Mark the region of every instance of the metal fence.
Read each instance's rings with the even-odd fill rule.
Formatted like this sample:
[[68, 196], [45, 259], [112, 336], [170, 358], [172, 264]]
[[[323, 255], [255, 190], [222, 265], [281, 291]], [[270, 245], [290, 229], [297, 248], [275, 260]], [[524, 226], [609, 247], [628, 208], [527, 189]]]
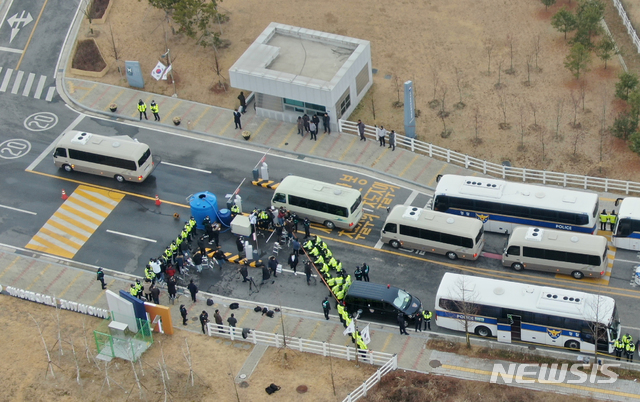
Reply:
[[352, 402], [367, 396], [367, 391], [375, 386], [380, 381], [383, 376], [393, 370], [397, 369], [397, 355], [393, 355], [391, 359], [376, 371], [371, 377], [364, 381], [362, 385], [361, 385], [349, 394], [342, 402]]
[[631, 39], [636, 46], [639, 54], [640, 52], [640, 39], [638, 36], [636, 31], [632, 25], [624, 8], [620, 0], [613, 0], [613, 3], [622, 19], [623, 23], [627, 29], [629, 35], [630, 35]]
[[[396, 146], [410, 151], [414, 153], [423, 155], [480, 172], [486, 175], [510, 180], [585, 189], [600, 192], [622, 192], [626, 194], [640, 194], [640, 183], [636, 182], [563, 173], [506, 166], [479, 159], [415, 139], [409, 138], [402, 134], [396, 133]], [[339, 132], [358, 134], [356, 123], [344, 120], [338, 120]], [[375, 127], [365, 125], [365, 136], [375, 139], [376, 135]]]

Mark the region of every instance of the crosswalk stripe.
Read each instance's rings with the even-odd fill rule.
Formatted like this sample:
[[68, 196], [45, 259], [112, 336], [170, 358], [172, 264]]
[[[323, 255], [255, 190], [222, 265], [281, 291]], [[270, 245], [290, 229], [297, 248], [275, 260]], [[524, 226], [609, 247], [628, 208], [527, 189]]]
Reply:
[[86, 242], [89, 238], [89, 236], [84, 235], [73, 229], [62, 224], [53, 219], [53, 216], [45, 225], [45, 227], [50, 226], [54, 228], [63, 233], [67, 233], [73, 237], [73, 238], [77, 239], [82, 242]]
[[95, 190], [90, 191], [82, 189], [77, 189], [73, 194], [81, 194], [87, 197], [92, 197], [91, 199], [99, 203], [106, 203], [112, 206], [116, 206], [123, 197], [119, 193], [115, 194], [118, 196], [116, 200], [104, 192], [100, 192]]
[[36, 99], [40, 99], [45, 84], [46, 78], [46, 77], [47, 76], [41, 75], [34, 94], [34, 98]]
[[88, 215], [82, 211], [72, 205], [66, 203], [59, 207], [63, 209], [68, 212], [77, 216], [78, 216], [89, 223], [99, 226], [101, 222], [101, 220], [96, 219], [93, 217]]
[[95, 205], [93, 205], [87, 202], [81, 197], [78, 196], [74, 197], [70, 197], [67, 201], [71, 204], [76, 208], [80, 208], [82, 210], [87, 214], [96, 215], [96, 219], [105, 218], [108, 216], [108, 213], [101, 210]]
[[7, 69], [4, 76], [2, 83], [0, 86], [0, 92], [6, 92], [6, 90], [9, 84], [13, 71], [13, 69]]
[[24, 72], [20, 70], [18, 70], [17, 73], [11, 92], [13, 94], [17, 94], [19, 90], [20, 85], [24, 74]]
[[93, 233], [99, 226], [82, 218], [74, 214], [74, 209], [68, 210], [62, 207], [52, 216], [58, 219], [62, 220], [68, 224], [85, 231], [89, 233]]
[[91, 195], [80, 194], [74, 192], [73, 196], [71, 197], [74, 202], [78, 201], [87, 205], [89, 205], [95, 209], [96, 213], [102, 215], [106, 217], [110, 212], [113, 206], [109, 205], [105, 205], [100, 201], [95, 200], [97, 199], [92, 199]]
[[55, 96], [56, 89], [53, 85], [52, 87], [49, 87], [46, 97], [46, 101], [51, 102], [51, 99], [52, 101], [54, 94]]
[[69, 229], [72, 226], [74, 230], [79, 236], [89, 238], [93, 232], [98, 228], [86, 226], [82, 223], [70, 217], [63, 215], [60, 210], [55, 212], [50, 219], [49, 223], [56, 225], [60, 225], [61, 227]]
[[35, 74], [33, 73], [29, 73], [25, 86], [22, 93], [22, 96], [28, 96], [31, 89], [31, 87], [35, 78]]
[[[46, 247], [40, 251], [45, 251], [54, 254], [62, 256], [68, 258], [72, 258], [78, 250], [69, 251], [69, 246], [62, 244], [50, 238], [46, 239], [36, 234], [33, 239], [38, 243]], [[30, 248], [28, 244], [25, 248]]]
[[60, 233], [57, 229], [55, 231], [49, 229], [51, 228], [56, 229], [51, 226], [47, 227], [48, 223], [40, 229], [40, 233], [49, 236], [49, 238], [57, 241], [67, 246], [71, 247], [71, 249], [76, 250], [81, 247], [83, 242], [80, 243], [76, 242], [64, 235], [64, 232]]

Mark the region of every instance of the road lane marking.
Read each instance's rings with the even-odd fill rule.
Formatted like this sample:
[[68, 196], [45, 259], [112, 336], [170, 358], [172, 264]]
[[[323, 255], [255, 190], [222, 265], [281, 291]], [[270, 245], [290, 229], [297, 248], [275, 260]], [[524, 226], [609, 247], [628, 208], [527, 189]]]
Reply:
[[45, 100], [49, 102], [51, 102], [53, 98], [54, 94], [55, 96], [56, 89], [53, 85], [52, 87], [49, 87]]
[[123, 236], [137, 239], [142, 240], [149, 242], [156, 243], [157, 241], [153, 239], [146, 238], [133, 235], [116, 231], [110, 230], [106, 230], [106, 232]]
[[17, 94], [19, 90], [19, 89], [24, 73], [23, 71], [19, 70], [14, 81], [11, 92], [13, 94]]
[[35, 74], [33, 73], [29, 73], [25, 86], [22, 93], [22, 96], [28, 96], [35, 78]]
[[175, 164], [164, 161], [161, 161], [161, 164], [167, 165], [169, 166], [181, 168], [204, 173], [210, 174], [212, 173], [211, 171], [195, 168], [182, 165]]
[[0, 47], [0, 51], [10, 52], [11, 53], [22, 54], [24, 50], [11, 48], [5, 47]]
[[1, 85], [0, 86], [0, 92], [6, 92], [8, 86], [13, 72], [13, 69], [7, 69], [5, 72], [5, 74]]
[[46, 76], [42, 75], [41, 75], [38, 82], [34, 96], [35, 99], [40, 99], [42, 92], [43, 91], [46, 79]]
[[0, 204], [0, 208], [3, 208], [19, 212], [33, 215], [37, 215], [37, 213], [21, 209], [8, 206]]
[[410, 206], [415, 199], [420, 193], [418, 191], [414, 190], [413, 190], [409, 197], [406, 200], [403, 205], [406, 206]]
[[71, 281], [61, 293], [57, 295], [58, 298], [62, 298], [68, 291], [71, 287], [82, 275], [86, 273], [86, 271], [82, 271], [84, 272], [79, 272]]
[[378, 240], [374, 247], [376, 249], [381, 249], [384, 243], [380, 240]]
[[45, 0], [43, 5], [33, 27], [30, 35], [27, 41], [20, 58], [15, 68], [19, 69], [21, 63], [34, 34], [48, 2], [48, 0]]

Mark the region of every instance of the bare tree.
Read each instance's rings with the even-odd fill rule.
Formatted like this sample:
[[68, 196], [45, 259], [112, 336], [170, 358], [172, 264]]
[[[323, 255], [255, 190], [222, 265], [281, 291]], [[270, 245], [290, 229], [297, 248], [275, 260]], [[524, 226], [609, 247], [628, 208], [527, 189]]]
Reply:
[[488, 68], [487, 75], [490, 76], [491, 56], [494, 46], [494, 44], [491, 38], [487, 38], [484, 42], [484, 48], [488, 56]]
[[573, 129], [579, 128], [577, 121], [577, 112], [580, 102], [580, 98], [578, 94], [573, 90], [571, 90], [570, 95], [573, 108], [574, 112], [574, 119], [572, 125]]
[[161, 375], [162, 382], [164, 391], [164, 402], [166, 402], [168, 398], [168, 391], [167, 384], [166, 384], [164, 371], [161, 363], [158, 361], [159, 370]]
[[438, 113], [438, 116], [443, 117], [441, 116], [448, 117], [450, 113], [446, 111], [446, 102], [445, 104], [446, 99], [446, 95], [448, 91], [448, 89], [446, 85], [442, 85], [441, 87], [440, 96], [441, 96], [440, 101], [440, 109]]
[[139, 390], [140, 399], [143, 399], [143, 396], [141, 383], [135, 367], [133, 359], [131, 361], [130, 359], [131, 366], [137, 386]]
[[518, 107], [519, 115], [520, 119], [519, 120], [520, 135], [521, 137], [521, 143], [518, 148], [519, 151], [523, 151], [525, 150], [524, 139], [526, 131], [526, 124], [524, 119], [525, 111], [525, 105], [521, 103]]
[[[599, 143], [599, 159], [601, 163], [603, 161], [604, 151], [604, 141], [606, 136], [608, 132], [606, 128], [606, 115], [607, 97], [607, 93], [604, 88], [602, 91], [602, 112], [601, 123]], [[602, 166], [600, 166], [600, 173], [602, 169]]]
[[504, 86], [501, 82], [501, 77], [502, 67], [504, 60], [502, 57], [498, 63], [498, 82], [493, 86], [498, 90], [503, 88]]
[[556, 106], [556, 127], [555, 138], [556, 140], [560, 140], [559, 128], [561, 124], [561, 120], [563, 116], [564, 106], [564, 99], [561, 97], [557, 99]]
[[[29, 314], [29, 315], [36, 325], [40, 335], [45, 351], [47, 356], [48, 362], [47, 370], [51, 369], [50, 370], [52, 375], [55, 379], [55, 375], [53, 369], [53, 365], [56, 365], [56, 367], [60, 368], [59, 366], [54, 363], [51, 359], [51, 356], [42, 332], [41, 328], [39, 324], [31, 314]], [[46, 372], [45, 374], [45, 379], [46, 377]]]
[[68, 338], [68, 343], [70, 344], [72, 351], [72, 353], [76, 367], [76, 380], [79, 385], [80, 385], [80, 368], [78, 360], [73, 342], [73, 340], [70, 335]]
[[402, 107], [404, 105], [402, 101], [400, 99], [401, 93], [403, 89], [403, 85], [400, 81], [398, 76], [394, 74], [394, 84], [397, 94], [397, 101], [393, 103], [393, 107], [398, 108]]
[[538, 34], [533, 40], [533, 44], [532, 49], [533, 47], [533, 53], [535, 56], [535, 65], [536, 71], [540, 72], [541, 70], [538, 65], [538, 58], [541, 50], [540, 39], [540, 34]]
[[508, 36], [507, 34], [507, 46], [509, 47], [510, 59], [510, 68], [504, 72], [511, 75], [515, 74], [515, 70], [513, 64], [513, 60], [514, 56], [513, 52], [514, 44], [515, 40], [513, 35], [509, 34]]
[[585, 110], [585, 106], [586, 88], [586, 82], [584, 79], [580, 81], [579, 92], [580, 90], [580, 98], [582, 102], [582, 109], [583, 113]]
[[444, 114], [440, 114], [440, 116], [439, 116], [442, 122], [443, 126], [443, 130], [441, 133], [441, 137], [443, 138], [447, 138], [451, 135], [452, 131], [452, 130], [447, 128], [446, 123], [446, 117]]
[[531, 86], [531, 81], [530, 76], [532, 65], [533, 54], [530, 54], [526, 56], [526, 57], [527, 75], [527, 81], [525, 81], [525, 85], [527, 86]]
[[585, 305], [585, 314], [593, 318], [587, 321], [589, 328], [593, 337], [590, 342], [588, 337], [585, 339], [590, 343], [594, 343], [594, 363], [598, 366], [598, 343], [604, 344], [607, 350], [608, 347], [607, 325], [600, 322], [611, 316], [614, 304], [609, 302], [609, 298], [596, 293]]
[[463, 77], [464, 79], [462, 72], [459, 68], [455, 67], [454, 66], [456, 77], [456, 83], [459, 94], [459, 102], [453, 106], [457, 109], [462, 109], [466, 106], [464, 102], [462, 100], [462, 95]]
[[511, 125], [507, 122], [507, 103], [506, 94], [502, 91], [498, 91], [498, 107], [499, 109], [502, 113], [503, 117], [503, 121], [499, 124], [499, 128], [503, 130], [511, 129]]
[[461, 275], [457, 281], [453, 289], [449, 289], [451, 294], [455, 300], [453, 303], [452, 309], [458, 313], [456, 317], [463, 327], [466, 338], [466, 344], [467, 348], [471, 348], [470, 339], [470, 323], [475, 321], [473, 316], [477, 314], [479, 309], [476, 303], [478, 298], [478, 295], [474, 288], [466, 280], [466, 275]]
[[[189, 347], [187, 338], [185, 338], [186, 350], [187, 351], [183, 350], [183, 355], [189, 367], [189, 376], [192, 388], [194, 385], [194, 373], [192, 364], [192, 360]], [[233, 328], [230, 328], [231, 331], [233, 331]]]
[[212, 47], [214, 50], [214, 64], [213, 68], [218, 80], [217, 84], [218, 88], [223, 88], [226, 93], [227, 91], [227, 86], [226, 79], [222, 74], [223, 70], [219, 63], [217, 46], [213, 45]]
[[435, 109], [439, 106], [439, 101], [436, 99], [439, 86], [439, 66], [430, 65], [431, 78], [433, 87], [433, 95], [432, 99], [429, 103], [430, 108]]
[[545, 144], [546, 140], [547, 132], [546, 128], [543, 127], [540, 131], [539, 129], [539, 138], [541, 143], [542, 157], [542, 161], [544, 162], [546, 157], [545, 152]]
[[475, 138], [471, 142], [475, 144], [473, 145], [478, 145], [482, 143], [482, 139], [479, 136], [480, 116], [480, 110], [478, 105], [474, 109], [474, 118]]
[[585, 132], [583, 130], [579, 130], [574, 134], [573, 143], [573, 157], [577, 157], [577, 151], [579, 143], [583, 140], [585, 136]]
[[532, 110], [534, 121], [534, 123], [532, 127], [536, 131], [539, 127], [537, 123], [537, 118], [538, 104], [532, 101], [529, 104], [531, 110]]

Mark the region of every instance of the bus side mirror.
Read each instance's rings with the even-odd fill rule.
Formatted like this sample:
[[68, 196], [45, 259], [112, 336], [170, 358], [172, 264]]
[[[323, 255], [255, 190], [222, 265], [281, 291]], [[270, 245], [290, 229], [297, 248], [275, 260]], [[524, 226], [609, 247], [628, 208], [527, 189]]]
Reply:
[[444, 175], [441, 174], [437, 175], [436, 179], [436, 183], [438, 183], [441, 179], [443, 176]]
[[386, 234], [386, 231], [384, 230], [381, 231], [383, 232], [381, 233]]
[[615, 203], [616, 208], [619, 204], [624, 198], [617, 198], [615, 202]]

